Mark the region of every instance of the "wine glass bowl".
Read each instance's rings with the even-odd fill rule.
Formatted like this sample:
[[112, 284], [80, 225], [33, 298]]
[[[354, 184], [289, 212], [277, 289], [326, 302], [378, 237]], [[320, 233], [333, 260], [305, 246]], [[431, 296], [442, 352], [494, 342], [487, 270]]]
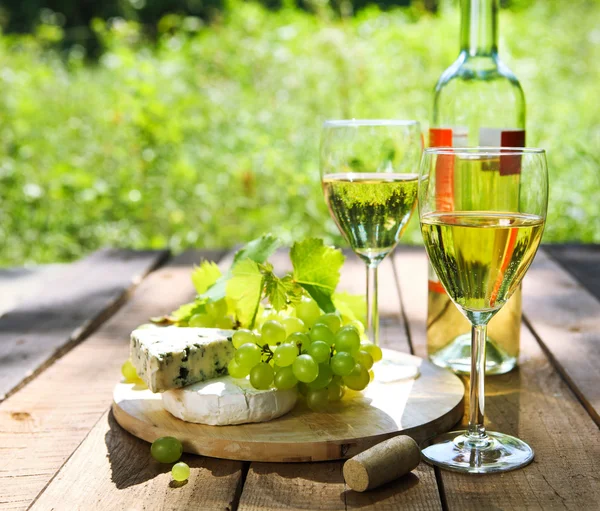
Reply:
[[377, 266], [397, 244], [415, 208], [418, 184], [418, 169], [422, 148], [421, 130], [418, 121], [386, 120], [342, 120], [338, 121], [326, 121], [323, 126], [320, 150], [320, 171], [324, 195], [331, 215], [343, 236], [357, 255], [367, 264], [367, 326], [369, 338], [374, 344], [379, 344], [377, 302]]
[[506, 434], [486, 432], [483, 422], [484, 409], [485, 340], [487, 323], [503, 306], [519, 286], [534, 257], [541, 240], [546, 216], [548, 193], [548, 180], [545, 153], [542, 149], [516, 148], [431, 148], [424, 151], [421, 165], [419, 183], [419, 214], [424, 243], [431, 263], [441, 283], [453, 302], [472, 325], [469, 424], [467, 430], [447, 433], [426, 442], [422, 453], [426, 460], [440, 467], [461, 472], [482, 473], [508, 471], [525, 465], [533, 459], [533, 451], [525, 442]]

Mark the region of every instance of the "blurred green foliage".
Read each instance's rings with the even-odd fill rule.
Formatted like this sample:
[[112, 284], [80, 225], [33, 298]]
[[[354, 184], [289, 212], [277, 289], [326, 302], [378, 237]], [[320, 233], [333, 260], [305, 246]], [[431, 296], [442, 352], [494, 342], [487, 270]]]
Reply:
[[[235, 2], [209, 27], [198, 18], [169, 15], [160, 19], [156, 43], [148, 43], [136, 21], [94, 21], [93, 27], [106, 49], [97, 64], [86, 63], [84, 50], [76, 44], [65, 52], [53, 49], [63, 35], [56, 24], [41, 24], [33, 35], [1, 36], [0, 46], [0, 265], [69, 260], [104, 245], [131, 247], [228, 247], [270, 231], [289, 240], [311, 235], [326, 237], [330, 243], [342, 241], [327, 213], [320, 190], [317, 154], [321, 122], [327, 118], [417, 118], [427, 129], [433, 84], [458, 53], [458, 11], [449, 8], [439, 16], [417, 15], [414, 9], [381, 13], [375, 8], [364, 9], [354, 18], [338, 19], [323, 3], [315, 16], [291, 7], [272, 12], [256, 4]], [[597, 107], [600, 78], [600, 2], [577, 0], [568, 3], [536, 2], [500, 16], [501, 54], [523, 83], [528, 105], [528, 143], [548, 149], [551, 180], [551, 203], [545, 241], [600, 241], [600, 118]], [[414, 224], [404, 237], [409, 242], [421, 241]]]

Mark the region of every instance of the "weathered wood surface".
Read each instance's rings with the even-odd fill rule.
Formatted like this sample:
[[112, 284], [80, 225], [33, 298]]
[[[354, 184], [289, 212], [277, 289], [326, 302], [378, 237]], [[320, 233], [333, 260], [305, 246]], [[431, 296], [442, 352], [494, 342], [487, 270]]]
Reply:
[[105, 249], [97, 252], [82, 260], [54, 271], [44, 272], [40, 277], [43, 281], [36, 284], [38, 290], [0, 318], [0, 400], [12, 392], [42, 369], [55, 358], [76, 344], [119, 307], [129, 291], [150, 271], [167, 256], [167, 251], [145, 251], [117, 250]]
[[600, 301], [600, 244], [589, 245], [571, 244], [544, 245], [543, 250], [548, 254], [556, 261], [584, 287]]
[[[190, 264], [199, 261], [200, 254], [188, 253], [175, 259], [167, 266], [154, 272], [142, 282], [128, 302], [98, 330], [25, 386], [0, 404], [0, 509], [26, 509], [34, 498], [40, 493], [109, 407], [115, 382], [120, 380], [120, 365], [128, 358], [129, 333], [150, 316], [169, 311], [194, 295], [190, 279]], [[206, 257], [218, 259], [222, 253], [206, 253]], [[124, 473], [119, 476], [127, 480], [132, 475]]]
[[[188, 257], [168, 271], [160, 270], [148, 277], [128, 304], [101, 329], [0, 405], [0, 509], [24, 509], [40, 494], [32, 509], [176, 509], [183, 507], [253, 511], [362, 508], [373, 510], [410, 509], [599, 509], [600, 434], [596, 424], [574, 394], [581, 384], [575, 377], [563, 379], [553, 364], [567, 360], [549, 360], [548, 353], [553, 354], [539, 325], [547, 320], [532, 316], [528, 293], [535, 294], [534, 280], [524, 283], [525, 315], [535, 335], [524, 327], [519, 369], [507, 375], [486, 379], [486, 410], [489, 427], [516, 435], [531, 443], [536, 452], [536, 460], [527, 468], [506, 474], [476, 477], [435, 470], [423, 463], [408, 477], [361, 495], [346, 489], [341, 472], [341, 462], [283, 464], [265, 463], [243, 463], [189, 456], [185, 459], [192, 468], [192, 477], [185, 486], [174, 487], [167, 469], [149, 459], [147, 445], [120, 429], [107, 411], [110, 393], [126, 351], [126, 344], [117, 338], [160, 303], [181, 301], [189, 288], [189, 265], [197, 259]], [[416, 355], [425, 356], [426, 284], [426, 259], [422, 249], [401, 247], [393, 259], [397, 280], [385, 269], [381, 276], [382, 337], [388, 346], [408, 352], [412, 343]], [[343, 272], [343, 285], [355, 293], [364, 290], [364, 268], [358, 263]], [[158, 277], [170, 282], [171, 286], [161, 286], [161, 297], [141, 295], [142, 286], [155, 287]], [[581, 287], [558, 272], [559, 284], [582, 295]], [[397, 313], [400, 301], [393, 289], [399, 283], [403, 312]], [[544, 269], [543, 253], [531, 271]], [[598, 381], [598, 370], [588, 375], [591, 382]], [[85, 388], [85, 392], [75, 393], [72, 389]]]
[[[506, 375], [486, 378], [486, 422], [489, 429], [516, 435], [531, 444], [536, 454], [534, 462], [524, 469], [503, 474], [477, 477], [436, 470], [443, 484], [445, 498], [449, 509], [597, 509], [600, 502], [600, 487], [597, 480], [597, 474], [600, 467], [600, 432], [568, 386], [560, 377], [529, 331], [523, 327], [519, 368]], [[394, 259], [398, 274], [412, 341], [418, 353], [425, 355], [426, 284], [426, 257], [423, 249], [411, 249], [398, 252]], [[532, 283], [526, 283], [523, 290], [526, 301], [533, 288]]]
[[14, 308], [25, 299], [38, 293], [44, 293], [44, 285], [48, 278], [52, 275], [63, 270], [63, 265], [59, 264], [44, 265], [28, 267], [4, 268], [0, 269], [0, 317], [8, 311]]
[[542, 346], [547, 352], [550, 358], [596, 422], [600, 427], [600, 301], [586, 291], [581, 284], [541, 250], [525, 277], [523, 303], [525, 318]]
[[153, 460], [150, 454], [149, 444], [133, 436], [121, 429], [114, 419], [111, 412], [106, 412], [73, 455], [30, 509], [41, 511], [55, 510], [78, 511], [135, 511], [145, 509], [149, 511], [198, 509], [204, 511], [232, 509], [236, 506], [242, 482], [242, 463], [184, 454], [181, 460], [187, 463], [191, 470], [188, 482], [181, 484], [173, 483], [170, 471], [172, 464], [161, 464]]

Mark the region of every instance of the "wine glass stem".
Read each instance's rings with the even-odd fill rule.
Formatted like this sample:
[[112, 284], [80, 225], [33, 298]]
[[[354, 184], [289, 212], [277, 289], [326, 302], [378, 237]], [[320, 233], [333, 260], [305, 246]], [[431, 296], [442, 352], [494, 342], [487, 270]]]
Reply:
[[469, 422], [467, 435], [474, 446], [483, 446], [487, 441], [487, 437], [484, 424], [484, 409], [485, 403], [484, 384], [486, 359], [485, 348], [486, 348], [487, 324], [481, 325], [472, 325], [471, 355], [470, 392], [470, 397]]
[[378, 267], [378, 262], [370, 261], [367, 265], [367, 331], [369, 339], [374, 344], [379, 345], [379, 325], [378, 302], [378, 285], [377, 281]]

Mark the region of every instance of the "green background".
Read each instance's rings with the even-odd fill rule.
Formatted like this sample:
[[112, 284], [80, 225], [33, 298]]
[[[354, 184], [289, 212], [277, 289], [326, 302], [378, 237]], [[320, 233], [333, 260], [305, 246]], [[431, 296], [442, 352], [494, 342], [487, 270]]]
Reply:
[[[417, 118], [428, 128], [434, 82], [458, 54], [458, 9], [448, 1], [435, 16], [416, 6], [382, 12], [376, 6], [363, 9], [353, 16], [340, 16], [326, 2], [314, 3], [309, 10], [286, 6], [276, 10], [235, 0], [209, 18], [173, 14], [164, 16], [151, 28], [136, 21], [94, 19], [90, 26], [99, 47], [86, 47], [72, 41], [62, 19], [49, 13], [27, 33], [5, 33], [0, 39], [0, 265], [70, 260], [105, 245], [140, 248], [228, 247], [270, 231], [289, 241], [311, 235], [342, 242], [322, 203], [317, 156], [321, 122], [328, 118]], [[600, 116], [598, 112], [600, 73], [600, 2], [578, 0], [567, 2], [547, 1], [516, 3], [500, 17], [500, 53], [521, 81], [526, 96], [528, 144], [548, 149], [552, 199], [544, 241], [600, 242]], [[421, 242], [414, 223], [404, 237], [406, 242]]]

